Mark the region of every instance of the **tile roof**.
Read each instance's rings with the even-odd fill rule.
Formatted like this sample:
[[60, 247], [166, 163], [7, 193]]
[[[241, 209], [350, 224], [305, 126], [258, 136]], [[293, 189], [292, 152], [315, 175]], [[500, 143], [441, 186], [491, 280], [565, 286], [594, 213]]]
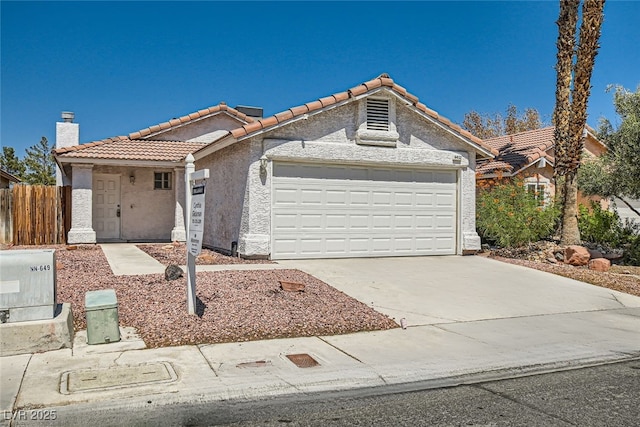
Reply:
[[484, 140], [484, 144], [488, 145], [499, 152], [498, 156], [493, 159], [482, 159], [478, 161], [476, 172], [483, 176], [501, 171], [508, 175], [516, 172], [535, 161], [543, 157], [552, 163], [555, 159], [546, 152], [554, 146], [554, 126], [512, 134]]
[[239, 139], [284, 123], [297, 117], [302, 116], [365, 94], [382, 87], [388, 88], [408, 101], [413, 107], [442, 124], [459, 135], [469, 140], [495, 155], [499, 154], [480, 139], [451, 121], [419, 102], [419, 98], [407, 92], [405, 88], [397, 84], [385, 73], [375, 79], [365, 82], [346, 91], [337, 93], [284, 111], [273, 116], [254, 121], [230, 131], [230, 133], [234, 138]]
[[165, 122], [128, 134], [129, 139], [139, 139], [182, 125], [186, 124], [194, 120], [201, 119], [214, 114], [222, 112], [225, 112], [233, 116], [246, 123], [250, 123], [254, 122], [254, 119], [235, 109], [227, 106], [225, 102], [218, 103], [218, 105], [203, 109], [178, 118], [171, 119], [170, 121]]
[[[203, 147], [203, 143], [191, 143], [179, 141], [159, 141], [146, 139], [153, 135], [190, 122], [197, 119], [201, 119], [221, 112], [225, 112], [248, 124], [255, 120], [222, 102], [217, 105], [203, 109], [196, 112], [131, 133], [127, 136], [117, 136], [98, 141], [53, 150], [54, 155], [64, 158], [88, 158], [107, 159], [140, 160], [180, 161], [187, 154]], [[147, 140], [149, 144], [142, 144]], [[160, 152], [167, 149], [166, 153]], [[182, 158], [178, 156], [182, 153]]]
[[61, 158], [80, 158], [103, 159], [130, 160], [159, 161], [168, 161], [177, 162], [182, 161], [187, 154], [194, 152], [201, 148], [205, 144], [201, 143], [178, 141], [162, 141], [138, 139], [130, 139], [124, 136], [121, 136], [81, 145], [58, 149], [54, 152]]

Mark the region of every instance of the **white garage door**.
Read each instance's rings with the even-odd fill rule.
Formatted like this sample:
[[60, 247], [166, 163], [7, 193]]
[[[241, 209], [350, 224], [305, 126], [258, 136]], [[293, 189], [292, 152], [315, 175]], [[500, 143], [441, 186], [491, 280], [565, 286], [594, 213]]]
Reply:
[[272, 229], [272, 259], [363, 257], [456, 254], [456, 171], [421, 170], [369, 167], [299, 164], [275, 162], [273, 166]]

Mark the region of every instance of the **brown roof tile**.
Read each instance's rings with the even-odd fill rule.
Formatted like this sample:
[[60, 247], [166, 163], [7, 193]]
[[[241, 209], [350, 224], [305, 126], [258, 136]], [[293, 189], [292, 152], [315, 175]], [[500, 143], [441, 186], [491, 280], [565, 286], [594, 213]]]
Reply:
[[147, 140], [143, 139], [133, 140], [126, 137], [118, 137], [63, 149], [56, 150], [56, 154], [62, 158], [81, 158], [126, 160], [146, 161], [164, 161], [179, 162], [188, 154], [196, 151], [205, 145], [201, 143], [197, 143], [180, 141], [163, 141]]
[[203, 109], [183, 116], [179, 118], [174, 118], [169, 121], [154, 125], [136, 132], [132, 132], [129, 136], [130, 139], [135, 139], [151, 135], [161, 131], [167, 130], [175, 126], [179, 126], [204, 117], [223, 111], [234, 116], [245, 123], [250, 123], [255, 120], [241, 112], [229, 107], [224, 102], [218, 103], [218, 105]]
[[349, 92], [352, 94], [350, 95], [355, 97], [365, 93], [368, 91], [367, 87], [363, 84], [362, 84], [350, 89], [349, 88]]
[[[284, 111], [273, 116], [277, 119], [279, 124], [305, 113], [310, 113], [340, 102], [343, 102], [383, 86], [388, 87], [399, 95], [403, 97], [413, 104], [418, 110], [426, 114], [465, 138], [476, 144], [480, 147], [497, 156], [498, 151], [487, 145], [483, 141], [439, 114], [418, 101], [418, 97], [407, 92], [405, 88], [396, 84], [387, 74], [382, 74], [381, 76], [354, 87], [346, 91], [337, 93]], [[266, 118], [257, 121], [262, 123], [262, 127], [245, 126], [231, 131], [231, 135], [235, 138], [241, 138], [254, 132], [274, 126], [272, 118]]]
[[[301, 105], [303, 106], [299, 106], [291, 108], [290, 110], [294, 116], [298, 116], [304, 114], [306, 114], [309, 110], [307, 106], [305, 105]], [[265, 121], [269, 119], [268, 117], [267, 119], [263, 119], [263, 121]]]
[[329, 97], [320, 98], [319, 101], [323, 106], [324, 107], [328, 107], [326, 106], [332, 105], [336, 103], [336, 99], [332, 96], [327, 96]]
[[[289, 110], [285, 110], [285, 111], [279, 113], [275, 115], [275, 117], [278, 121], [278, 123], [281, 123], [294, 117], [293, 113]], [[262, 122], [262, 120], [259, 121]]]
[[269, 117], [260, 121], [260, 122], [263, 127], [264, 128], [278, 124], [278, 119], [274, 116], [270, 116], [272, 117]]
[[312, 102], [304, 104], [307, 106], [309, 112], [310, 112], [321, 109], [322, 107], [322, 103], [319, 101], [314, 101]]
[[342, 92], [333, 95], [336, 100], [336, 102], [341, 102], [349, 99], [349, 95], [348, 92]]
[[363, 83], [366, 87], [368, 91], [382, 86], [382, 83], [380, 78], [377, 78], [364, 83]]
[[477, 172], [482, 175], [487, 175], [501, 171], [509, 174], [514, 173], [531, 163], [543, 157], [553, 163], [554, 158], [545, 152], [554, 146], [554, 127], [547, 127], [545, 128], [492, 138], [484, 140], [485, 144], [498, 151], [498, 155], [495, 159], [478, 160]]

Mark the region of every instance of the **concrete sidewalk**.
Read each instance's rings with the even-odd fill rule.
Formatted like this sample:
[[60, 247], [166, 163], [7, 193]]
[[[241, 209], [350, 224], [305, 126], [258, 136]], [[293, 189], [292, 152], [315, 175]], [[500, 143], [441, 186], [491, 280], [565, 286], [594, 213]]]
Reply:
[[[159, 274], [164, 273], [166, 267], [158, 261], [140, 249], [135, 244], [129, 243], [111, 243], [100, 245], [115, 276], [130, 275]], [[196, 265], [196, 272], [207, 271], [250, 270], [281, 269], [286, 267], [276, 264], [233, 264], [229, 265]], [[186, 266], [182, 265], [181, 268], [186, 272]]]
[[[77, 341], [73, 349], [0, 358], [1, 389], [0, 408], [5, 420], [25, 408], [55, 408], [59, 425], [64, 422], [64, 412], [80, 405], [111, 407], [122, 405], [129, 407], [235, 399], [248, 399], [287, 394], [350, 389], [416, 382], [435, 387], [524, 375], [640, 357], [640, 298], [592, 286], [520, 267], [472, 257], [437, 257], [424, 259], [304, 261], [283, 262], [281, 266], [315, 271], [322, 280], [395, 317], [404, 314], [411, 320], [409, 328], [344, 335], [271, 340], [222, 344], [143, 349], [131, 332], [122, 343], [87, 346]], [[396, 271], [389, 271], [389, 265], [396, 265]]]

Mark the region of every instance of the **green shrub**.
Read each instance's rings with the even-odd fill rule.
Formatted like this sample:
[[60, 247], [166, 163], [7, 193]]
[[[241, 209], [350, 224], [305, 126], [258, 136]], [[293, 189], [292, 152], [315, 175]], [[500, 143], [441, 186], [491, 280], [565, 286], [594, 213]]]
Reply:
[[527, 191], [521, 179], [517, 181], [500, 183], [490, 188], [480, 188], [477, 199], [477, 223], [478, 232], [484, 240], [496, 243], [503, 247], [510, 247], [519, 246], [545, 238], [551, 235], [554, 230], [559, 214], [557, 207], [550, 201], [544, 205], [539, 195]]
[[617, 248], [632, 243], [637, 240], [638, 226], [628, 222], [623, 225], [617, 212], [602, 209], [599, 203], [592, 201], [590, 205], [590, 209], [583, 205], [579, 205], [579, 214], [578, 223], [582, 240], [586, 242], [596, 243], [613, 248]]
[[623, 263], [627, 265], [640, 266], [640, 235], [637, 235], [633, 238], [632, 238], [628, 245], [625, 246], [624, 250], [624, 254]]

